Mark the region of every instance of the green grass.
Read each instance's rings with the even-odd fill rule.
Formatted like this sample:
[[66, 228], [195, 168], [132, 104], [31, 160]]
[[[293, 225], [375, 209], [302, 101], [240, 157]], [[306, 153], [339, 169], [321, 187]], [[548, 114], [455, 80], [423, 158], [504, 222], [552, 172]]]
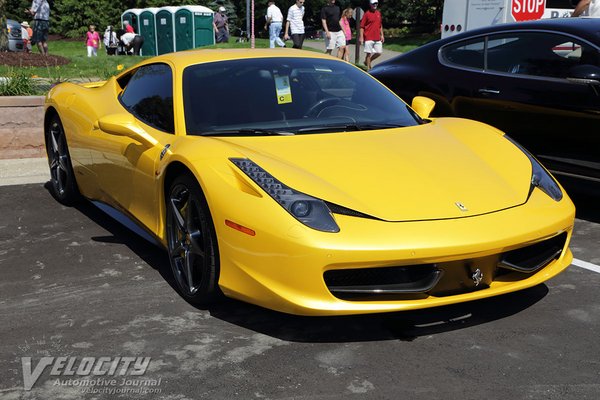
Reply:
[[[103, 80], [113, 75], [136, 64], [145, 58], [140, 56], [108, 56], [104, 48], [99, 50], [97, 57], [88, 58], [86, 47], [82, 41], [62, 40], [49, 41], [49, 54], [65, 57], [71, 60], [69, 64], [59, 66], [37, 67], [22, 67], [30, 77], [49, 79], [52, 83], [68, 80], [88, 81], [99, 79]], [[250, 48], [250, 42], [236, 43], [235, 38], [231, 38], [229, 43], [220, 44], [202, 48]], [[269, 43], [268, 39], [255, 39], [256, 48], [269, 48]], [[0, 77], [9, 74], [10, 67], [0, 64]], [[37, 48], [32, 51], [37, 53]]]
[[384, 45], [384, 49], [399, 52], [405, 53], [432, 41], [440, 38], [440, 34], [432, 34], [428, 33], [426, 34], [408, 34], [404, 36], [396, 38], [386, 38]]
[[[88, 58], [86, 48], [82, 42], [66, 41], [49, 41], [49, 53], [52, 55], [64, 56], [70, 60], [69, 64], [57, 66], [31, 67], [21, 67], [30, 77], [46, 79], [53, 83], [69, 80], [78, 80], [87, 81], [95, 79], [105, 79], [113, 75], [118, 73], [120, 69], [126, 68], [140, 61], [143, 57], [125, 56], [107, 56], [104, 49], [98, 51], [98, 57]], [[0, 75], [5, 76], [9, 71], [11, 67], [0, 65]], [[32, 51], [37, 53], [37, 48]]]
[[[104, 80], [135, 64], [144, 59], [144, 57], [132, 56], [107, 56], [104, 49], [98, 50], [98, 57], [88, 58], [86, 48], [83, 41], [63, 40], [54, 40], [49, 42], [49, 54], [67, 57], [70, 61], [68, 65], [41, 67], [21, 67], [25, 75], [35, 78], [42, 78], [51, 84], [64, 81], [83, 81]], [[406, 52], [432, 40], [437, 39], [437, 35], [425, 34], [413, 34], [398, 38], [387, 38], [383, 48], [385, 49], [401, 52]], [[236, 37], [231, 37], [229, 43], [204, 47], [208, 49], [215, 48], [250, 48], [250, 42], [236, 43]], [[268, 39], [256, 38], [254, 47], [261, 48], [268, 48], [269, 44]], [[8, 76], [12, 67], [0, 65], [0, 76]], [[306, 46], [306, 50], [319, 51]], [[37, 52], [37, 48], [34, 48], [33, 52]]]

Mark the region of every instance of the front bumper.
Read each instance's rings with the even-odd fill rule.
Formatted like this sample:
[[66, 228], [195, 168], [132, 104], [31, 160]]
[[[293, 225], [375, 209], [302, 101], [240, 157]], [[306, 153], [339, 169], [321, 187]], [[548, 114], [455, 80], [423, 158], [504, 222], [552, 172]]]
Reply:
[[[339, 215], [335, 217], [341, 229], [340, 233], [334, 234], [318, 232], [299, 224], [287, 225], [285, 229], [278, 229], [276, 215], [268, 224], [260, 213], [249, 217], [243, 213], [228, 218], [256, 230], [256, 236], [252, 237], [226, 227], [215, 217], [215, 224], [218, 234], [221, 259], [220, 286], [226, 295], [269, 308], [293, 314], [310, 315], [339, 315], [409, 310], [446, 305], [504, 294], [538, 285], [563, 271], [571, 263], [572, 255], [568, 247], [573, 227], [575, 210], [568, 196], [557, 204], [537, 189], [525, 205], [480, 216], [446, 220], [394, 223]], [[424, 268], [432, 265], [443, 266], [445, 277], [444, 286], [418, 293], [342, 296], [329, 288], [325, 278], [328, 271], [391, 267]], [[497, 266], [502, 254], [560, 236], [564, 244], [557, 255], [532, 272], [499, 272]], [[472, 275], [480, 265], [481, 283], [476, 285]]]

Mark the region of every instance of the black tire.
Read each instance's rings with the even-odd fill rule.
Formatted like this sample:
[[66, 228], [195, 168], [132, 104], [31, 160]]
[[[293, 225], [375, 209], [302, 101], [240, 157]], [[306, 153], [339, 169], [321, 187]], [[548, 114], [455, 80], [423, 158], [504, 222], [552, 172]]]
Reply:
[[170, 185], [166, 194], [166, 217], [167, 243], [170, 262], [175, 282], [182, 296], [191, 303], [198, 305], [206, 305], [214, 302], [222, 295], [218, 286], [219, 272], [219, 257], [215, 230], [206, 200], [198, 183], [192, 176], [186, 174], [176, 177]]
[[50, 190], [52, 195], [60, 202], [65, 205], [70, 206], [78, 202], [81, 198], [77, 185], [71, 162], [70, 156], [63, 126], [58, 115], [54, 114], [50, 119], [45, 128], [45, 136], [46, 148], [51, 177], [50, 182]]

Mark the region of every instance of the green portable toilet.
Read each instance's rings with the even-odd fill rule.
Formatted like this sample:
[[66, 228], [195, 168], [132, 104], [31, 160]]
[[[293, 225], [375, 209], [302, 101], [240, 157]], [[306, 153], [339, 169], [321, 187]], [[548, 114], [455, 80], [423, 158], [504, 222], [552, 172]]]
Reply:
[[194, 48], [215, 44], [215, 35], [213, 22], [214, 12], [206, 7], [198, 6], [196, 7], [200, 10], [194, 10]]
[[141, 50], [141, 55], [146, 56], [153, 56], [157, 55], [157, 42], [155, 18], [155, 14], [160, 9], [156, 8], [147, 8], [141, 10], [139, 17], [139, 32], [135, 31], [145, 39]]
[[156, 26], [157, 48], [157, 54], [159, 55], [176, 51], [175, 50], [174, 15], [177, 10], [177, 7], [161, 7], [156, 13]]
[[177, 51], [209, 45], [215, 44], [215, 38], [213, 26], [213, 20], [214, 12], [209, 8], [202, 6], [180, 6], [175, 13], [175, 39]]
[[135, 32], [138, 33], [139, 31], [139, 16], [143, 9], [133, 8], [135, 9], [129, 9], [124, 12], [121, 16], [121, 25], [124, 30], [124, 22], [126, 21], [133, 27]]
[[176, 51], [180, 51], [194, 48], [194, 35], [193, 12], [183, 7], [179, 7], [175, 14], [174, 22], [175, 26], [175, 42]]

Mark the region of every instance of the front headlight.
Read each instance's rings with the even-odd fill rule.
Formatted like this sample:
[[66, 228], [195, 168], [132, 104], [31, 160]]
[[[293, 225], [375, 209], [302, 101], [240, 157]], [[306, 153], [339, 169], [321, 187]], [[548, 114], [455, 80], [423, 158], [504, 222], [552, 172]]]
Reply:
[[297, 191], [287, 186], [275, 178], [251, 160], [243, 158], [230, 158], [230, 161], [241, 170], [279, 204], [295, 218], [307, 226], [320, 231], [338, 233], [340, 229], [335, 221], [331, 212], [324, 201]]
[[518, 143], [508, 136], [504, 136], [524, 152], [524, 153], [529, 159], [532, 165], [532, 171], [531, 184], [529, 194], [537, 187], [558, 203], [562, 198], [563, 194], [558, 184], [555, 180], [537, 160], [537, 159]]

